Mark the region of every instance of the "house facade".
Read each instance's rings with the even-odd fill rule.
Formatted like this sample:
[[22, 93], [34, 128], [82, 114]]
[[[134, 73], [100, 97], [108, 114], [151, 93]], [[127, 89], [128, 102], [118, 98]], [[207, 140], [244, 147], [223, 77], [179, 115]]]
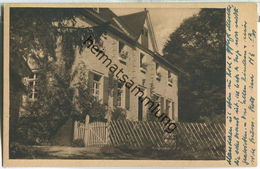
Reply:
[[[79, 65], [82, 64], [86, 65], [88, 80], [90, 83], [92, 93], [98, 100], [112, 108], [119, 107], [125, 109], [127, 112], [127, 119], [132, 120], [144, 121], [147, 119], [149, 111], [145, 103], [140, 97], [138, 91], [142, 91], [146, 97], [152, 98], [154, 102], [159, 103], [159, 113], [165, 113], [170, 118], [175, 121], [178, 121], [178, 69], [172, 65], [159, 54], [152, 24], [149, 12], [146, 10], [140, 12], [122, 16], [118, 16], [109, 9], [107, 8], [89, 8], [84, 10], [81, 17], [77, 18], [77, 21], [75, 27], [95, 27], [103, 24], [107, 24], [106, 33], [102, 35], [99, 42], [99, 46], [105, 54], [119, 69], [133, 81], [136, 87], [131, 89], [122, 84], [122, 81], [118, 79], [119, 80], [115, 83], [113, 79], [113, 84], [111, 89], [111, 72], [106, 64], [103, 63], [107, 60], [102, 61], [93, 50], [87, 47], [82, 52], [76, 51], [76, 58], [73, 66], [73, 70], [76, 70]], [[77, 80], [73, 80], [71, 85], [75, 84]]]
[[[76, 21], [73, 27], [78, 28], [90, 28], [97, 27], [101, 25], [106, 25], [103, 33], [100, 38], [98, 45], [105, 55], [121, 70], [121, 74], [127, 75], [127, 79], [134, 83], [132, 88], [128, 88], [122, 81], [112, 74], [104, 58], [97, 57], [97, 54], [89, 47], [84, 48], [82, 52], [76, 49], [75, 54], [75, 60], [72, 67], [72, 74], [74, 74], [83, 63], [86, 73], [86, 77], [90, 86], [92, 94], [102, 103], [113, 109], [118, 107], [126, 110], [126, 115], [128, 120], [143, 121], [147, 120], [149, 112], [149, 106], [147, 106], [147, 99], [145, 102], [142, 98], [146, 97], [151, 99], [155, 103], [160, 104], [157, 108], [159, 114], [166, 114], [171, 120], [178, 121], [178, 76], [179, 70], [162, 57], [158, 52], [156, 40], [150, 16], [147, 10], [122, 16], [118, 16], [107, 8], [87, 8], [82, 10], [82, 16], [76, 18]], [[24, 79], [27, 86], [30, 90], [23, 98], [22, 103], [24, 107], [29, 102], [37, 101], [38, 94], [37, 91], [38, 71], [37, 64], [29, 60], [28, 63], [32, 70], [32, 74]], [[57, 44], [56, 54], [57, 58], [62, 58], [62, 46]], [[79, 81], [76, 75], [71, 84], [71, 88]], [[21, 108], [20, 116], [25, 115], [26, 111]]]

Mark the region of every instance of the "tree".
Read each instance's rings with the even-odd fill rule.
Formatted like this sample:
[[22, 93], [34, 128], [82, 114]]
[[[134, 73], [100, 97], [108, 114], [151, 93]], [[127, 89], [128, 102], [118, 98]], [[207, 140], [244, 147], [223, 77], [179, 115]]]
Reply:
[[180, 120], [185, 121], [202, 121], [204, 115], [213, 120], [216, 115], [225, 115], [225, 9], [202, 9], [199, 13], [183, 21], [183, 22], [177, 30], [171, 34], [169, 39], [164, 47], [163, 51], [164, 57], [170, 61], [170, 62], [179, 66], [185, 71], [185, 74], [180, 74], [179, 79], [179, 112]]
[[[75, 58], [75, 50], [82, 52], [84, 47], [83, 43], [90, 35], [98, 35], [94, 38], [98, 39], [99, 32], [103, 32], [103, 26], [99, 26], [90, 28], [75, 28], [76, 18], [82, 16], [82, 12], [85, 9], [75, 8], [10, 8], [10, 63], [11, 67], [10, 71], [10, 75], [16, 75], [19, 77], [12, 78], [10, 83], [14, 88], [22, 88], [23, 86], [21, 82], [22, 78], [19, 74], [19, 71], [16, 60], [21, 58], [25, 60], [32, 59], [34, 60], [40, 72], [39, 94], [40, 96], [38, 100], [26, 107], [29, 115], [20, 119], [18, 123], [18, 135], [20, 140], [26, 139], [33, 143], [37, 140], [48, 140], [65, 121], [70, 117], [72, 112], [75, 111], [72, 100], [73, 96], [73, 90], [70, 86], [71, 80], [71, 71]], [[56, 53], [57, 46], [61, 46], [62, 56], [58, 57]], [[11, 97], [11, 100], [19, 99], [21, 98]], [[49, 82], [51, 78], [55, 82]], [[19, 86], [13, 86], [15, 84], [19, 84]], [[15, 114], [19, 114], [18, 110]], [[14, 133], [16, 133], [16, 129], [14, 129]]]

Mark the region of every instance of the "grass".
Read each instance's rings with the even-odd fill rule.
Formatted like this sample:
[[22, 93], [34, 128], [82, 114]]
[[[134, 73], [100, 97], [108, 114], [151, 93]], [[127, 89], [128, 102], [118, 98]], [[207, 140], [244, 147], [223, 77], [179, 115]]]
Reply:
[[[81, 147], [73, 147], [51, 146], [29, 146], [17, 144], [10, 147], [10, 158], [13, 159], [120, 159], [143, 160], [218, 160], [218, 158], [208, 155], [208, 152], [204, 151], [198, 152], [194, 152], [179, 150], [159, 150], [149, 149], [147, 146], [143, 149], [134, 149], [127, 146], [105, 146], [101, 148], [95, 148], [95, 151], [91, 151], [91, 148]], [[222, 160], [225, 158], [223, 156]]]

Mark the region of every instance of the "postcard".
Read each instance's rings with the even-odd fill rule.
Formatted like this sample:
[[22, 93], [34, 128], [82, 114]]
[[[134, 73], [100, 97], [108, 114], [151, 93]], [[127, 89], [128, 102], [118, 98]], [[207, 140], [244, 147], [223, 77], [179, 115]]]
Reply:
[[3, 162], [3, 167], [53, 167], [120, 166], [164, 166], [195, 167], [199, 166], [222, 167], [257, 166], [257, 144], [257, 118], [256, 92], [257, 76], [257, 5], [252, 3], [129, 3], [50, 4], [4, 4], [4, 62]]

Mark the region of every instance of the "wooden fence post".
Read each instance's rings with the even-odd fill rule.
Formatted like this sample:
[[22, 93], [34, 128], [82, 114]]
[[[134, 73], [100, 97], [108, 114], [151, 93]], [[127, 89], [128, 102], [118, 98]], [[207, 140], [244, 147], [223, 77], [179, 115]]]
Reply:
[[76, 140], [78, 137], [78, 122], [76, 121], [74, 121], [74, 129], [73, 140]]
[[90, 116], [88, 115], [86, 115], [85, 119], [84, 134], [84, 142], [86, 147], [89, 143], [90, 137], [90, 131], [89, 126]]
[[106, 125], [106, 144], [110, 144], [109, 137], [109, 133], [110, 135], [109, 130], [110, 126], [110, 122], [107, 122]]

